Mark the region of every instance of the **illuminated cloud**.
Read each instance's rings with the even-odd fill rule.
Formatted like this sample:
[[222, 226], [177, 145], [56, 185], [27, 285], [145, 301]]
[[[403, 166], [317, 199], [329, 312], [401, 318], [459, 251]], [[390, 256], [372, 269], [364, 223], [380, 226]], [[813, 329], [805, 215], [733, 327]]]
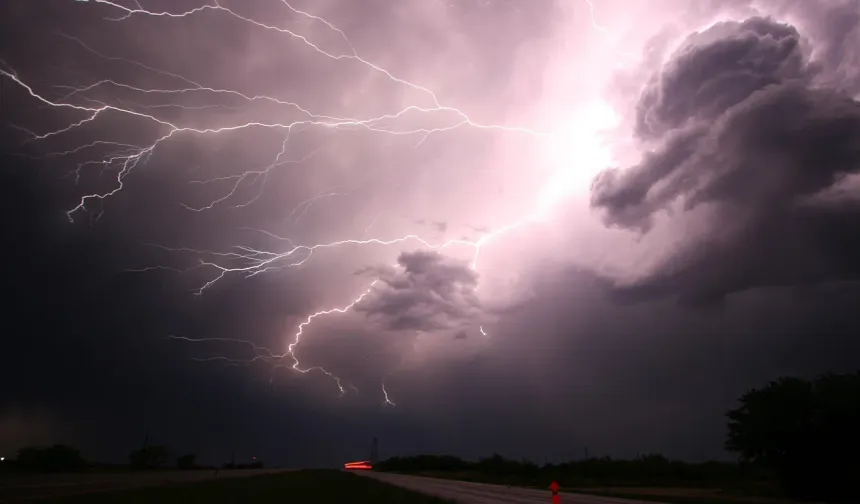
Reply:
[[677, 294], [693, 300], [719, 299], [726, 294], [755, 287], [807, 284], [857, 277], [860, 242], [852, 228], [858, 216], [856, 205], [833, 206], [825, 209], [799, 204], [813, 195], [831, 189], [860, 168], [860, 103], [840, 90], [815, 84], [835, 70], [844, 71], [843, 62], [810, 60], [802, 47], [803, 35], [796, 27], [768, 18], [755, 17], [739, 22], [723, 22], [690, 37], [652, 78], [642, 94], [637, 108], [637, 134], [657, 145], [634, 167], [604, 171], [594, 181], [591, 205], [603, 211], [607, 224], [648, 231], [656, 214], [680, 208], [686, 213], [705, 207], [711, 212], [710, 231], [703, 240], [688, 240], [657, 269], [627, 288], [630, 296]]
[[753, 93], [770, 85], [803, 79], [808, 75], [801, 48], [799, 32], [792, 26], [765, 18], [751, 18], [740, 22], [721, 22], [700, 33], [695, 33], [688, 38], [660, 71], [653, 76], [640, 98], [637, 113], [637, 133], [644, 138], [659, 137], [690, 122], [712, 121], [724, 113], [726, 109], [745, 100]]
[[378, 281], [372, 288], [370, 293], [355, 305], [355, 310], [366, 315], [370, 321], [378, 324], [385, 329], [394, 331], [409, 330], [428, 332], [453, 329], [475, 322], [481, 316], [481, 305], [475, 292], [479, 277], [465, 261], [458, 261], [437, 252], [419, 251], [402, 253], [398, 259], [398, 267], [379, 267], [372, 270]]

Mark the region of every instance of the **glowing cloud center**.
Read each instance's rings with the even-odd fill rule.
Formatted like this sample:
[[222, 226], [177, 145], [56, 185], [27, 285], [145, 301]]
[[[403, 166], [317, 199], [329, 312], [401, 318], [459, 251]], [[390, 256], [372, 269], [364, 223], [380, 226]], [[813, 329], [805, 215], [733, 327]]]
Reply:
[[605, 102], [595, 101], [576, 111], [567, 122], [563, 122], [555, 127], [553, 138], [545, 144], [545, 162], [555, 169], [550, 178], [539, 194], [535, 216], [539, 218], [547, 218], [554, 206], [568, 197], [587, 194], [593, 177], [612, 162], [611, 149], [601, 137], [602, 133], [618, 125], [620, 121], [619, 115]]

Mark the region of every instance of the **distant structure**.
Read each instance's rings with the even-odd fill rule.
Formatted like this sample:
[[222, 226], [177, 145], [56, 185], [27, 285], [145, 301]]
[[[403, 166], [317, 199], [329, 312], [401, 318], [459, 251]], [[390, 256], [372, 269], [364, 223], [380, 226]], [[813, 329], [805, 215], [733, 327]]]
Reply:
[[375, 465], [378, 461], [378, 441], [376, 437], [374, 437], [372, 443], [372, 447], [370, 456], [369, 460], [371, 465]]
[[350, 462], [343, 465], [345, 470], [371, 470], [378, 460], [378, 441], [376, 437], [374, 437], [372, 443], [371, 453], [369, 460]]

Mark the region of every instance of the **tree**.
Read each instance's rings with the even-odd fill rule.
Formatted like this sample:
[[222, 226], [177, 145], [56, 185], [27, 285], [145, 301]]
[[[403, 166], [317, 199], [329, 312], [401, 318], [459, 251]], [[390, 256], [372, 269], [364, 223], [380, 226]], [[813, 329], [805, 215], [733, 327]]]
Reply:
[[176, 460], [178, 469], [191, 469], [195, 467], [196, 455], [194, 454], [187, 454], [180, 456]]
[[79, 469], [85, 465], [85, 461], [81, 456], [79, 450], [69, 446], [58, 444], [48, 447], [29, 447], [21, 448], [18, 452], [16, 463], [19, 468], [26, 470], [31, 470], [48, 472], [63, 471], [70, 471]]
[[129, 458], [131, 465], [139, 469], [147, 469], [160, 467], [167, 463], [170, 458], [170, 450], [165, 446], [157, 445], [148, 446], [130, 453]]
[[740, 407], [728, 412], [728, 433], [726, 448], [741, 455], [744, 460], [762, 463], [776, 471], [784, 488], [789, 495], [800, 498], [829, 500], [837, 502], [860, 502], [860, 465], [856, 454], [860, 451], [860, 373], [839, 375], [828, 374], [809, 381], [796, 378], [782, 378], [759, 389], [753, 389], [740, 396]]

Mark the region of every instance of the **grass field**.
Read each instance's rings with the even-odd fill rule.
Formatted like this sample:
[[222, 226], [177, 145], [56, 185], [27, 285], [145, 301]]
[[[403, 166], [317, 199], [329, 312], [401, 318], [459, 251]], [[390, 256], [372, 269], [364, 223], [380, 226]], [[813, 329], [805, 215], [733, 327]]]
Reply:
[[303, 470], [289, 473], [164, 486], [115, 492], [96, 493], [33, 501], [28, 502], [43, 504], [223, 504], [243, 503], [256, 504], [285, 503], [342, 504], [346, 502], [390, 503], [441, 504], [448, 501], [425, 496], [353, 474], [334, 470]]

